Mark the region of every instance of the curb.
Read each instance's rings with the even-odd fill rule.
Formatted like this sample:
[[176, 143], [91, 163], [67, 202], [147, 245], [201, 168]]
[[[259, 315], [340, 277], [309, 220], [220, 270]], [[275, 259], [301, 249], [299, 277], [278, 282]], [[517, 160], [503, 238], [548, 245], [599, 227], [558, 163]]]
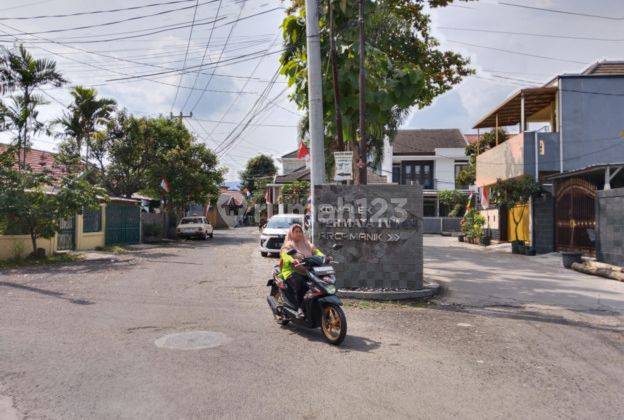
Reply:
[[422, 289], [416, 290], [392, 291], [388, 291], [372, 290], [368, 291], [350, 290], [338, 290], [337, 295], [342, 298], [355, 299], [385, 301], [411, 300], [414, 299], [427, 299], [431, 298], [439, 293], [441, 289], [440, 284], [433, 282], [425, 284]]

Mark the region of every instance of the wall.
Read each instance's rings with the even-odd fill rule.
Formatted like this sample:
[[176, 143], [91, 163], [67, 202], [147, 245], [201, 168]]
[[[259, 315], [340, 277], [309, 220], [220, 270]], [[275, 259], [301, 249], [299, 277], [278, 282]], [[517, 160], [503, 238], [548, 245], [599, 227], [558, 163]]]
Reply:
[[[320, 249], [335, 256], [338, 263], [336, 267], [338, 287], [358, 288], [362, 287], [377, 288], [421, 289], [423, 284], [423, 249], [422, 216], [423, 212], [422, 191], [421, 186], [393, 185], [370, 185], [360, 186], [325, 185], [316, 187], [315, 193], [318, 200], [317, 226], [315, 242]], [[403, 223], [380, 223], [402, 213], [406, 217]], [[342, 244], [344, 248], [332, 252], [331, 248], [334, 243]], [[406, 200], [402, 211], [397, 205], [398, 200]], [[343, 208], [342, 217], [335, 217], [339, 208]], [[362, 203], [365, 198], [368, 208]], [[373, 214], [377, 217], [371, 220]]]
[[489, 230], [491, 234], [491, 238], [494, 240], [501, 240], [500, 229], [499, 231], [500, 225], [499, 210], [496, 208], [492, 208], [490, 209], [480, 210], [479, 213], [484, 217], [486, 222], [484, 228]]
[[303, 167], [305, 167], [305, 160], [301, 159], [301, 160], [294, 158], [283, 158], [281, 159], [282, 165], [282, 169], [281, 174], [283, 175], [288, 174], [294, 171]]
[[624, 143], [620, 134], [623, 128], [622, 122], [624, 118], [624, 77], [612, 76], [565, 76], [560, 79], [560, 85], [562, 100], [562, 120], [561, 131], [563, 143], [564, 170], [569, 171], [584, 168], [591, 165], [610, 163], [624, 162]]
[[596, 250], [597, 260], [615, 265], [624, 266], [624, 188], [609, 190], [602, 190], [597, 192], [596, 211]]
[[534, 246], [538, 254], [550, 253], [555, 251], [555, 206], [553, 196], [549, 193], [544, 193], [541, 197], [533, 200], [533, 224]]
[[465, 154], [465, 149], [459, 148], [435, 148], [436, 157], [434, 166], [434, 174], [436, 181], [436, 190], [455, 190], [455, 161], [463, 161], [467, 162], [468, 158]]
[[102, 217], [101, 230], [98, 232], [89, 232], [87, 233], [83, 232], [83, 228], [84, 224], [82, 215], [77, 215], [75, 228], [76, 236], [75, 240], [76, 250], [89, 250], [94, 249], [97, 247], [105, 247], [106, 208], [106, 204], [101, 204], [101, 213]]
[[[481, 187], [494, 184], [499, 179], [508, 179], [520, 176], [525, 174], [535, 176], [535, 132], [519, 133], [495, 147], [483, 153], [477, 157], [477, 178], [476, 185]], [[540, 173], [559, 171], [559, 133], [537, 133], [538, 147], [538, 169]]]
[[[32, 243], [29, 235], [0, 235], [0, 260], [16, 258], [15, 251], [16, 246], [20, 246], [22, 250], [22, 257], [26, 257], [32, 253]], [[45, 249], [47, 256], [52, 255], [56, 250], [56, 236], [50, 239], [38, 238], [37, 241], [37, 247]]]

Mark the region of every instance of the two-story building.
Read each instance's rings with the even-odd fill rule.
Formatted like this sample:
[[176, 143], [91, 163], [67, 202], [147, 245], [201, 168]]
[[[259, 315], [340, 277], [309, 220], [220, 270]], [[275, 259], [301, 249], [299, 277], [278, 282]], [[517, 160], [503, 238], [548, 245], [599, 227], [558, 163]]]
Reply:
[[[523, 175], [530, 175], [539, 180], [547, 191], [541, 198], [532, 201], [528, 207], [528, 224], [520, 238], [533, 244], [538, 252], [550, 252], [554, 250], [582, 250], [592, 253], [595, 245], [595, 207], [596, 191], [624, 185], [624, 138], [624, 62], [602, 61], [591, 66], [580, 74], [560, 74], [542, 86], [524, 88], [516, 92], [475, 124], [477, 130], [513, 127], [519, 133], [478, 156], [476, 182], [486, 205], [489, 188], [499, 179], [505, 180]], [[493, 209], [485, 210], [486, 216], [495, 219], [500, 239], [512, 240], [509, 217], [510, 208], [499, 214]]]
[[431, 217], [446, 216], [449, 210], [440, 205], [438, 191], [455, 189], [468, 191], [469, 186], [457, 183], [457, 175], [468, 163], [468, 159], [465, 154], [466, 140], [459, 129], [417, 129], [413, 130], [398, 130], [392, 142], [386, 142], [382, 167], [382, 172], [392, 175], [388, 182], [399, 184], [419, 184], [423, 187], [424, 203], [424, 217]]

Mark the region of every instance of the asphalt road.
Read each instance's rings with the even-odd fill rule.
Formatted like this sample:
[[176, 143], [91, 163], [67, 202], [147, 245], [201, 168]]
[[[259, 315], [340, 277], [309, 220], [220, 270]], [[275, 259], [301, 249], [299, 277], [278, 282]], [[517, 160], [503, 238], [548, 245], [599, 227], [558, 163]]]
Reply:
[[[350, 332], [342, 347], [331, 347], [323, 341], [321, 332], [276, 325], [266, 305], [266, 279], [275, 260], [262, 258], [257, 251], [257, 229], [216, 230], [214, 240], [191, 242], [133, 252], [116, 261], [81, 262], [68, 266], [0, 273], [0, 418], [151, 418], [523, 418], [624, 418], [624, 335], [621, 315], [613, 313], [585, 313], [573, 318], [509, 306], [464, 307], [455, 302], [417, 306], [346, 304]], [[213, 331], [228, 337], [220, 347], [200, 350], [174, 350], [157, 347], [154, 342], [167, 334], [189, 331]]]

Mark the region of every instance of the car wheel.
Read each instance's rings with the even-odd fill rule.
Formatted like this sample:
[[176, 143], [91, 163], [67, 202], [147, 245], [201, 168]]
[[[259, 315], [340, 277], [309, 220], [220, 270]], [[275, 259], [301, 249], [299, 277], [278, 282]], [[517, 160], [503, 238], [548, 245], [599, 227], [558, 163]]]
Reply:
[[209, 235], [210, 238], [213, 238], [213, 233], [212, 231]]
[[263, 257], [267, 257], [268, 255], [268, 253], [266, 252], [260, 252], [261, 256]]

